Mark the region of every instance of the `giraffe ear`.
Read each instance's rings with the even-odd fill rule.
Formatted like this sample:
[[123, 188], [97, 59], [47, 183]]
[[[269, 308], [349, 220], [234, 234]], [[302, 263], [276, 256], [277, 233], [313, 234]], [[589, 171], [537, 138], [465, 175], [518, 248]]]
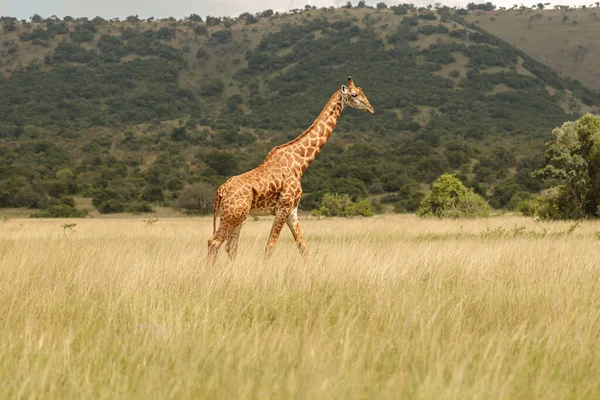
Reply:
[[344, 85], [342, 85], [341, 88], [341, 92], [345, 94], [346, 94], [348, 90], [346, 86]]

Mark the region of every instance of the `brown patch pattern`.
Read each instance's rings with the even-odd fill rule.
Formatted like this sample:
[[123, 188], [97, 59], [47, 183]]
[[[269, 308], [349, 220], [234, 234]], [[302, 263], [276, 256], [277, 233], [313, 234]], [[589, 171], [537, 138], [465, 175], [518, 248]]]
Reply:
[[307, 254], [306, 246], [298, 223], [297, 209], [302, 193], [300, 179], [329, 138], [338, 121], [344, 106], [349, 106], [373, 113], [373, 109], [360, 87], [355, 86], [351, 78], [348, 78], [348, 87], [344, 86], [333, 95], [313, 124], [303, 133], [295, 139], [283, 145], [275, 147], [258, 167], [243, 174], [232, 177], [219, 187], [216, 193], [213, 223], [216, 228], [216, 217], [219, 209], [221, 213], [219, 226], [208, 241], [208, 265], [212, 266], [221, 245], [227, 241], [226, 250], [231, 259], [235, 258], [242, 223], [250, 213], [270, 214], [275, 216], [265, 253], [267, 259], [272, 252], [284, 224], [288, 225], [302, 255], [306, 260]]

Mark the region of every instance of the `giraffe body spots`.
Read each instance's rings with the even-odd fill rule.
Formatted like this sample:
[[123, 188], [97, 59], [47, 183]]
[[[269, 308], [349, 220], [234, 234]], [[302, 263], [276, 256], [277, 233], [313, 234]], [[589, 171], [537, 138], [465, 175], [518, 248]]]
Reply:
[[275, 216], [265, 254], [269, 256], [273, 250], [283, 225], [288, 225], [302, 255], [306, 258], [306, 247], [298, 224], [297, 209], [302, 193], [300, 179], [327, 141], [340, 116], [344, 105], [352, 106], [366, 111], [372, 114], [374, 111], [361, 89], [355, 86], [351, 78], [348, 78], [348, 87], [344, 86], [333, 95], [319, 116], [308, 130], [292, 141], [272, 149], [263, 163], [254, 169], [245, 173], [231, 178], [218, 188], [215, 203], [214, 224], [219, 209], [221, 213], [219, 227], [208, 242], [209, 251], [208, 264], [212, 266], [219, 248], [226, 241], [226, 249], [231, 258], [235, 257], [241, 225], [249, 214], [256, 215], [270, 214]]

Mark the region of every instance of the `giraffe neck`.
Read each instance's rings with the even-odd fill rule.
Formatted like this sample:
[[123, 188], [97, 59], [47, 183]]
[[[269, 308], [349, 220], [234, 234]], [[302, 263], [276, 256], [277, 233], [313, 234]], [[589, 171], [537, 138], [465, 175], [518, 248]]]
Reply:
[[293, 163], [292, 168], [296, 173], [296, 175], [301, 176], [316, 157], [329, 138], [340, 117], [344, 105], [341, 93], [339, 89], [330, 99], [320, 114], [309, 128], [302, 134], [291, 142], [281, 147], [286, 147], [286, 152], [292, 156]]

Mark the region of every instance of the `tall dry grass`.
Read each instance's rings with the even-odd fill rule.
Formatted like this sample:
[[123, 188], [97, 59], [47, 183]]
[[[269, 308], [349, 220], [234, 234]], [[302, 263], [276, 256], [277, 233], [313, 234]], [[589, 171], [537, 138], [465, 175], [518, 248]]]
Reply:
[[[303, 265], [288, 231], [283, 233], [271, 263], [262, 265], [262, 255], [271, 221], [247, 221], [242, 232], [239, 260], [230, 265], [223, 250], [214, 269], [205, 269], [206, 242], [212, 230], [210, 219], [163, 219], [150, 225], [139, 219], [61, 221], [16, 219], [0, 222], [0, 388], [3, 398], [348, 398], [442, 398], [447, 399], [598, 398], [600, 394], [600, 250], [599, 222], [585, 222], [568, 234], [570, 223], [537, 224], [522, 218], [508, 217], [469, 221], [423, 221], [411, 216], [387, 216], [370, 219], [301, 221], [311, 253], [309, 264]], [[77, 223], [72, 232], [60, 226], [67, 222]]]

